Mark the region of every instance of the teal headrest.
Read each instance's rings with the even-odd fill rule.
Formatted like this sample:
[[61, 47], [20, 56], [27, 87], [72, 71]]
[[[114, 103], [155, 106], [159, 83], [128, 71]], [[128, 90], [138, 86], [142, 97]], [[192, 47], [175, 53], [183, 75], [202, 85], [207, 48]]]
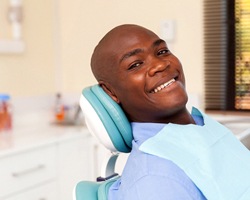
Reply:
[[[94, 135], [98, 137], [99, 141], [101, 142], [108, 148], [112, 151], [125, 152], [130, 152], [132, 147], [132, 141], [133, 139], [131, 125], [121, 107], [98, 85], [94, 85], [83, 89], [80, 104], [85, 116], [86, 123], [89, 129]], [[107, 139], [111, 139], [110, 140], [112, 144], [108, 144]]]

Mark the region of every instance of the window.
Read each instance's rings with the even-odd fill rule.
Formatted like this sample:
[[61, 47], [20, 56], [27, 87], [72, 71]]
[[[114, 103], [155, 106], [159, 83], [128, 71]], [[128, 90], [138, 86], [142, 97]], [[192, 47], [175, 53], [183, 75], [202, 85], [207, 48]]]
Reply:
[[236, 57], [235, 66], [235, 83], [236, 87], [235, 104], [236, 109], [250, 109], [250, 0], [236, 0], [235, 7], [235, 41], [236, 39], [235, 46], [235, 59]]
[[227, 110], [250, 111], [250, 0], [204, 0], [204, 42], [205, 64], [205, 108], [208, 110]]

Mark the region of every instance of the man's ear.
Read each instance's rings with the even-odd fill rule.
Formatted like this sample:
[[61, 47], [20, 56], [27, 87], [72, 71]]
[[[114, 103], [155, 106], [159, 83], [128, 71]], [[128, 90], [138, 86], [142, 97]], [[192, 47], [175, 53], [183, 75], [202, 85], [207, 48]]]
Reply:
[[102, 82], [99, 82], [99, 84], [102, 88], [115, 102], [119, 104], [120, 102], [120, 101], [112, 89], [113, 88], [109, 86], [109, 85]]

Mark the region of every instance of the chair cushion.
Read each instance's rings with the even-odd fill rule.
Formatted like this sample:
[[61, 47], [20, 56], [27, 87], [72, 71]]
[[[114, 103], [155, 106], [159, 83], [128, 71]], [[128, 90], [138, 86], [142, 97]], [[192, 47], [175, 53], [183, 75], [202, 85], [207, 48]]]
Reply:
[[100, 183], [96, 182], [85, 181], [81, 181], [76, 185], [75, 192], [76, 200], [98, 200], [98, 190], [100, 186]]
[[75, 194], [76, 200], [107, 200], [108, 198], [108, 194], [110, 186], [120, 177], [118, 175], [117, 177], [101, 182], [82, 181], [77, 184], [75, 190]]
[[[90, 87], [86, 88], [82, 91], [82, 96], [86, 99], [93, 109], [87, 110], [86, 109], [87, 106], [83, 102], [81, 99], [80, 103], [82, 110], [83, 110], [86, 122], [89, 129], [96, 137], [98, 137], [99, 141], [103, 143], [104, 134], [108, 135], [116, 151], [121, 152], [130, 152], [132, 145], [132, 138], [133, 140], [131, 125], [121, 107], [106, 94], [102, 88], [98, 84]], [[91, 115], [91, 112], [95, 111], [99, 119], [93, 119], [93, 115]], [[101, 124], [106, 129], [105, 134], [103, 131], [103, 129], [97, 127], [98, 123], [101, 128]], [[103, 144], [108, 148], [108, 145]], [[110, 149], [113, 151], [114, 149]]]
[[119, 176], [117, 177], [106, 181], [101, 184], [98, 190], [98, 200], [107, 200], [108, 198], [108, 194], [110, 186], [119, 178]]

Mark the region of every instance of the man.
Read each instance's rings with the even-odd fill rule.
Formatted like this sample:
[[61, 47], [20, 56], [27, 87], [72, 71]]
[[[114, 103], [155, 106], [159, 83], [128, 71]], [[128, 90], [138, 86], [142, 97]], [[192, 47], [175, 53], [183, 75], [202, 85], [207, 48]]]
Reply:
[[108, 32], [96, 47], [92, 57], [91, 64], [93, 73], [101, 86], [123, 109], [131, 122], [142, 122], [157, 123], [158, 126], [150, 128], [155, 130], [147, 135], [134, 135], [135, 140], [129, 160], [132, 164], [126, 168], [122, 176], [125, 179], [116, 183], [110, 190], [109, 199], [188, 199], [205, 199], [199, 190], [185, 174], [180, 168], [170, 161], [160, 158], [154, 156], [146, 155], [138, 150], [139, 145], [150, 136], [155, 134], [162, 127], [161, 123], [194, 124], [194, 120], [186, 108], [187, 96], [185, 89], [185, 79], [181, 63], [169, 50], [164, 40], [160, 39], [156, 34], [142, 27], [135, 25], [121, 25]]
[[[166, 43], [150, 30], [137, 25], [126, 24], [114, 28], [104, 36], [94, 50], [91, 61], [91, 68], [99, 84], [110, 97], [121, 106], [132, 125], [133, 139], [132, 149], [123, 172], [121, 178], [113, 184], [109, 190], [109, 200], [177, 200], [230, 199], [240, 199], [237, 197], [244, 195], [250, 198], [249, 180], [244, 173], [239, 177], [237, 166], [232, 167], [227, 171], [228, 165], [232, 166], [239, 156], [234, 156], [234, 152], [230, 153], [231, 144], [235, 145], [234, 151], [245, 154], [247, 158], [246, 164], [249, 168], [250, 156], [238, 141], [229, 134], [227, 129], [203, 115], [196, 108], [191, 115], [185, 106], [188, 99], [185, 87], [185, 79], [181, 63], [169, 50]], [[230, 177], [232, 174], [240, 178], [244, 186], [242, 190], [237, 188], [232, 182], [234, 178], [229, 179], [228, 183], [224, 184], [224, 177]], [[217, 173], [224, 175], [217, 180]], [[217, 159], [217, 150], [221, 153]], [[231, 189], [231, 184], [235, 190]]]

